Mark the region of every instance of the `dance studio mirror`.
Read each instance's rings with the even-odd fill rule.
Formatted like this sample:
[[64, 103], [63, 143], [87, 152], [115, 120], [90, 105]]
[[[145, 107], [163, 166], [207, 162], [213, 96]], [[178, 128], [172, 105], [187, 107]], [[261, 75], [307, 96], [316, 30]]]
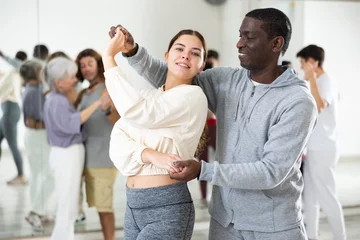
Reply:
[[[12, 58], [20, 50], [24, 51], [29, 59], [33, 59], [34, 45], [43, 44], [48, 48], [50, 54], [59, 51], [63, 52], [74, 61], [80, 52], [88, 48], [93, 49], [101, 55], [108, 43], [108, 31], [111, 26], [121, 24], [131, 32], [137, 42], [158, 58], [163, 59], [171, 38], [181, 29], [196, 29], [204, 35], [209, 49], [216, 49], [220, 54], [220, 66], [239, 67], [236, 45], [239, 35], [238, 29], [245, 14], [251, 9], [261, 7], [277, 7], [288, 15], [293, 25], [293, 33], [291, 42], [284, 59], [291, 60], [295, 69], [301, 72], [296, 53], [305, 45], [315, 41], [324, 45], [328, 51], [327, 68], [334, 77], [342, 78], [340, 85], [342, 106], [352, 103], [354, 96], [351, 85], [359, 86], [359, 82], [350, 84], [343, 81], [351, 78], [352, 74], [336, 71], [338, 64], [336, 54], [341, 54], [347, 63], [348, 69], [356, 69], [355, 64], [360, 60], [358, 56], [346, 55], [346, 51], [338, 53], [333, 34], [333, 28], [341, 30], [345, 25], [355, 36], [347, 42], [354, 48], [353, 52], [360, 51], [358, 44], [360, 36], [346, 16], [339, 13], [334, 23], [334, 16], [328, 13], [319, 13], [312, 9], [322, 8], [341, 9], [346, 8], [350, 17], [358, 20], [355, 9], [360, 10], [360, 3], [352, 1], [346, 2], [334, 1], [324, 2], [320, 1], [254, 0], [234, 0], [220, 1], [220, 5], [210, 4], [217, 1], [193, 0], [174, 1], [170, 0], [108, 0], [93, 3], [83, 0], [72, 1], [68, 0], [56, 1], [34, 0], [0, 0], [0, 52]], [[5, 140], [2, 143], [2, 152], [0, 164], [0, 239], [17, 238], [51, 235], [54, 224], [44, 222], [40, 228], [34, 227], [36, 219], [28, 218], [34, 207], [41, 209], [44, 216], [56, 217], [56, 204], [55, 183], [49, 184], [42, 190], [38, 187], [49, 180], [52, 170], [47, 161], [48, 153], [37, 140], [29, 139], [22, 115], [17, 123], [18, 146], [23, 160], [24, 176], [30, 183], [9, 185], [6, 183], [15, 176], [17, 171], [11, 151]], [[342, 137], [340, 162], [352, 162], [347, 165], [340, 165], [340, 179], [338, 189], [343, 207], [360, 206], [360, 198], [352, 189], [359, 188], [360, 180], [348, 182], [345, 172], [353, 173], [360, 165], [360, 153], [356, 141], [355, 131], [347, 126], [357, 126], [360, 119], [360, 114], [341, 109], [340, 123], [342, 131]], [[75, 232], [85, 232], [102, 231], [97, 208], [87, 206], [86, 183], [82, 179], [78, 217], [79, 221], [75, 225]], [[116, 229], [122, 229], [126, 204], [125, 187], [126, 178], [117, 172], [113, 190], [113, 207]], [[195, 180], [188, 183], [196, 209], [195, 222], [207, 222], [210, 217], [207, 210], [206, 202], [202, 201], [199, 182]], [[126, 60], [120, 56], [116, 59], [132, 77], [137, 74], [127, 64]], [[5, 74], [14, 69], [1, 57], [0, 62], [0, 74]], [[26, 146], [32, 146], [32, 150], [38, 155], [39, 161], [29, 161], [29, 150]], [[319, 33], [320, 24], [315, 20], [319, 18], [325, 23], [332, 26]], [[215, 161], [215, 149], [208, 148], [209, 161]], [[138, 80], [137, 84], [145, 88], [152, 87], [144, 80]], [[31, 186], [30, 181], [35, 181], [32, 172], [36, 172], [38, 177], [36, 186]], [[206, 200], [211, 198], [211, 187], [208, 183]], [[90, 86], [85, 80], [78, 88]], [[327, 43], [324, 38], [333, 40]], [[348, 74], [344, 80], [343, 74]], [[31, 196], [38, 194], [36, 198]], [[34, 206], [36, 202], [39, 206]]]

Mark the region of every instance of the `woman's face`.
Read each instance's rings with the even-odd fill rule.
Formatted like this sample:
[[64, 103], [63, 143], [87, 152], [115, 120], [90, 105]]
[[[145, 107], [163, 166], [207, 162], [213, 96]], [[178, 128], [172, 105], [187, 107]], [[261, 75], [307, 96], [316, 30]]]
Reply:
[[80, 62], [80, 70], [84, 78], [88, 80], [90, 82], [94, 81], [98, 76], [98, 69], [97, 62], [95, 58], [90, 56], [88, 56], [80, 59], [79, 64]]
[[182, 35], [176, 40], [170, 49], [165, 55], [165, 59], [167, 64], [169, 73], [175, 77], [179, 79], [184, 80], [184, 83], [190, 83], [196, 74], [202, 71], [205, 65], [204, 62], [204, 48], [201, 42], [198, 37], [191, 35]]
[[73, 74], [73, 75], [69, 77], [62, 80], [56, 80], [56, 83], [57, 89], [64, 93], [66, 93], [74, 90], [76, 86], [78, 79], [77, 79], [75, 74]]

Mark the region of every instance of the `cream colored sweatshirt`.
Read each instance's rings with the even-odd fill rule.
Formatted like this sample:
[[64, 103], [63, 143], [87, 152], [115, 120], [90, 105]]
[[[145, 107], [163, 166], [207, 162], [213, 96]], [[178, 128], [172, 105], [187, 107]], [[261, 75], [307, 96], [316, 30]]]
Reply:
[[153, 88], [149, 89], [136, 89], [128, 78], [118, 66], [105, 71], [106, 82], [106, 86], [113, 102], [121, 118], [114, 126], [111, 136], [109, 153], [112, 161], [122, 174], [126, 176], [137, 175], [163, 175], [168, 174], [168, 170], [159, 168], [151, 164], [144, 164], [141, 159], [141, 153], [146, 148], [150, 148], [163, 153], [178, 154], [182, 159], [187, 160], [193, 158], [203, 131], [206, 119], [208, 106], [206, 98], [201, 88], [197, 86], [189, 85], [180, 85], [164, 92], [161, 88], [157, 89]]

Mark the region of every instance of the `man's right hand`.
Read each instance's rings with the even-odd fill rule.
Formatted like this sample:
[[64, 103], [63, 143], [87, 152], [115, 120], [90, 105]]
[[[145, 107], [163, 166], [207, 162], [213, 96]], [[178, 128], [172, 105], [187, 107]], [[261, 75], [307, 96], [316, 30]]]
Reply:
[[111, 26], [109, 33], [110, 38], [112, 38], [115, 36], [116, 32], [116, 28], [119, 27], [120, 27], [121, 32], [124, 34], [125, 40], [125, 44], [124, 48], [122, 52], [124, 53], [128, 53], [135, 49], [136, 47], [136, 45], [133, 36], [123, 27], [120, 24], [116, 26]]

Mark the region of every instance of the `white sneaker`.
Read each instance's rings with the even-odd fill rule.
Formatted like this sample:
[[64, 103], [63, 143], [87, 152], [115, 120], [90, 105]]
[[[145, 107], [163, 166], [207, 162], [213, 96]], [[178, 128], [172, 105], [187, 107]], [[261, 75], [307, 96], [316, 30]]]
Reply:
[[76, 218], [76, 223], [81, 223], [85, 221], [86, 219], [86, 217], [85, 213], [81, 212], [80, 214], [79, 212], [77, 219]]
[[23, 176], [17, 176], [15, 177], [11, 180], [6, 183], [9, 185], [27, 185], [28, 183], [27, 179]]
[[32, 212], [30, 212], [25, 218], [28, 223], [32, 226], [33, 230], [38, 231], [43, 231], [44, 229], [43, 225], [42, 224], [42, 220], [41, 222], [40, 216]]
[[55, 218], [51, 216], [47, 215], [39, 215], [41, 221], [43, 225], [51, 224], [55, 222]]

